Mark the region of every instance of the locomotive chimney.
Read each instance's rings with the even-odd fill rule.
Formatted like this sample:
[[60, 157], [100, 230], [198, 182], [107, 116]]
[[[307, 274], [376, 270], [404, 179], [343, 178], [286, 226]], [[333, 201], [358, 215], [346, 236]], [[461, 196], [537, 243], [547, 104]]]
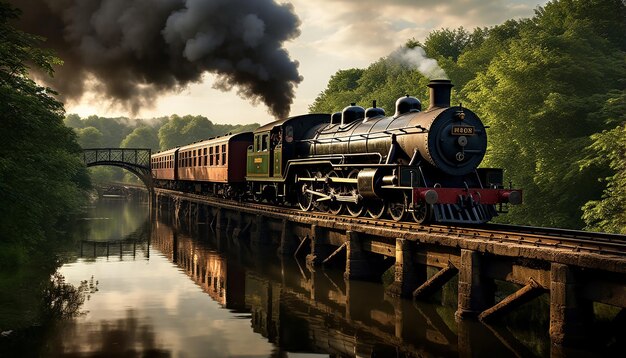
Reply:
[[439, 79], [435, 80], [431, 80], [428, 86], [430, 89], [430, 104], [428, 110], [430, 110], [436, 107], [443, 108], [450, 106], [451, 90], [453, 86], [450, 80], [444, 79]]

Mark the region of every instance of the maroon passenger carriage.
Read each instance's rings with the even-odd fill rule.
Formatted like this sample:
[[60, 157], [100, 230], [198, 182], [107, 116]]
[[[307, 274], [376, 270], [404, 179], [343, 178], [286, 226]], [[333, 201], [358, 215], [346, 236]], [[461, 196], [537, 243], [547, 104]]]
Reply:
[[246, 189], [245, 177], [246, 173], [246, 150], [252, 143], [252, 133], [247, 132], [217, 137], [157, 153], [152, 156], [152, 172], [157, 186], [182, 191], [216, 195], [226, 197], [242, 196]]

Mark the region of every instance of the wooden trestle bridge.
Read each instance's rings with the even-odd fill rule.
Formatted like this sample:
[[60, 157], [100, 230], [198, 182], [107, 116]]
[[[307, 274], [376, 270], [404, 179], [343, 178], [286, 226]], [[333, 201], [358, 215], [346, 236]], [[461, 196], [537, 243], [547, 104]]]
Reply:
[[[338, 265], [345, 270], [344, 277], [349, 280], [379, 280], [383, 272], [394, 265], [394, 281], [387, 289], [387, 295], [415, 299], [426, 299], [454, 277], [458, 278], [457, 320], [478, 319], [484, 322], [495, 320], [521, 305], [545, 293], [550, 296], [550, 336], [555, 345], [575, 345], [585, 337], [593, 314], [593, 301], [621, 308], [620, 319], [626, 314], [626, 237], [622, 235], [500, 225], [487, 225], [472, 227], [429, 226], [374, 219], [345, 217], [255, 203], [241, 203], [155, 188], [156, 195], [154, 203], [156, 211], [172, 212], [178, 221], [192, 224], [203, 223], [249, 241], [251, 246], [275, 245], [280, 256], [306, 256], [307, 265], [312, 272], [324, 265]], [[519, 285], [519, 290], [496, 303], [495, 280], [505, 281]], [[427, 267], [439, 270], [433, 275], [427, 275]]]

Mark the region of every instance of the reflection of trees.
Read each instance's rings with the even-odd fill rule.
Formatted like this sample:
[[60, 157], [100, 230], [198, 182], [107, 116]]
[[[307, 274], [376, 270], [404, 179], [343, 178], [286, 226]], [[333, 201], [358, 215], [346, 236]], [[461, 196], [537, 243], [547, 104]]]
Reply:
[[81, 314], [80, 309], [84, 302], [85, 298], [89, 299], [90, 295], [98, 291], [98, 282], [94, 282], [93, 275], [89, 281], [83, 280], [78, 287], [72, 285], [65, 282], [65, 277], [57, 272], [53, 274], [50, 280], [43, 290], [42, 295], [42, 300], [43, 306], [42, 311], [42, 315], [44, 322], [51, 322], [55, 320], [72, 318]]
[[[123, 238], [136, 236], [136, 233], [141, 232], [141, 227], [145, 225], [149, 225], [149, 211], [148, 207], [136, 203], [124, 201], [101, 201], [97, 205], [93, 212], [89, 214], [87, 234], [82, 234], [94, 241], [106, 241], [117, 240]], [[146, 236], [141, 237], [146, 239]]]
[[[47, 332], [56, 331], [58, 325], [82, 314], [81, 309], [85, 299], [89, 299], [90, 295], [98, 291], [97, 284], [93, 277], [89, 280], [84, 280], [77, 286], [65, 282], [65, 277], [57, 272], [46, 278], [42, 279], [36, 287], [40, 289], [37, 293], [36, 299], [28, 300], [24, 306], [19, 308], [19, 312], [27, 315], [20, 321], [13, 322], [14, 326], [8, 326], [16, 329], [8, 330], [8, 337], [0, 337], [0, 357], [10, 356], [12, 357], [39, 356], [40, 347], [43, 347], [46, 341]], [[0, 331], [7, 328], [2, 321], [4, 317], [0, 316]], [[27, 317], [31, 315], [35, 317]]]
[[103, 320], [98, 323], [90, 325], [88, 329], [84, 329], [84, 323], [80, 323], [75, 320], [64, 322], [64, 327], [56, 330], [56, 336], [49, 340], [50, 344], [46, 350], [45, 355], [58, 356], [68, 354], [78, 354], [91, 357], [170, 357], [172, 353], [158, 346], [153, 324], [137, 318], [134, 310], [126, 310], [126, 317], [115, 320]]

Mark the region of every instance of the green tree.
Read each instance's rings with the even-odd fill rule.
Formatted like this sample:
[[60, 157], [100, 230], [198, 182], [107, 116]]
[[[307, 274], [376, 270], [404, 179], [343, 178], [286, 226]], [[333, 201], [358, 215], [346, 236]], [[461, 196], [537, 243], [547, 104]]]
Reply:
[[592, 143], [588, 148], [588, 156], [580, 163], [584, 167], [590, 167], [607, 166], [611, 168], [611, 172], [605, 177], [600, 179], [606, 186], [601, 198], [587, 202], [583, 207], [583, 217], [588, 229], [626, 234], [626, 91], [616, 92], [606, 101], [606, 104], [598, 114], [599, 119], [606, 119], [608, 128], [618, 123], [613, 129], [603, 131], [592, 136]]
[[154, 127], [144, 125], [134, 129], [121, 143], [120, 146], [123, 148], [149, 148], [153, 150], [153, 152], [159, 150], [159, 141], [157, 131]]
[[[605, 101], [609, 92], [620, 87], [620, 79], [625, 78], [623, 53], [594, 29], [594, 23], [581, 8], [581, 1], [566, 1], [551, 2], [532, 19], [534, 26], [522, 29], [519, 39], [514, 40], [492, 60], [486, 71], [467, 84], [463, 91], [487, 124], [491, 126], [489, 151], [484, 165], [505, 168], [513, 182], [525, 190], [525, 205], [514, 208], [507, 218], [516, 223], [578, 228], [582, 227], [581, 208], [584, 203], [599, 196], [602, 188], [596, 184], [598, 171], [588, 167], [581, 169], [578, 163], [585, 156], [581, 149], [591, 145], [590, 136], [603, 129], [604, 123], [593, 116]], [[561, 21], [564, 16], [570, 21]]]
[[103, 147], [103, 136], [102, 132], [93, 126], [90, 126], [85, 128], [75, 130], [78, 137], [78, 141], [79, 145], [83, 148], [96, 148]]
[[214, 129], [213, 123], [205, 117], [201, 116], [192, 116], [188, 115], [183, 117], [176, 115], [172, 115], [169, 121], [162, 126], [159, 130], [158, 135], [160, 143], [160, 148], [163, 150], [191, 143], [199, 140], [206, 139], [216, 135]]
[[[52, 65], [61, 62], [48, 52], [40, 48], [42, 39], [15, 29], [9, 22], [18, 18], [20, 12], [7, 4], [0, 1], [0, 141], [2, 145], [0, 149], [0, 245], [10, 243], [28, 247], [44, 237], [45, 233], [53, 231], [60, 219], [77, 210], [85, 198], [84, 189], [89, 188], [89, 179], [85, 168], [78, 155], [81, 150], [71, 129], [63, 125], [63, 106], [51, 96], [54, 92], [38, 85], [28, 77], [29, 65], [52, 75]], [[3, 256], [0, 260], [3, 264], [10, 261]], [[2, 255], [6, 250], [0, 249]]]
[[481, 38], [472, 37], [471, 34], [462, 27], [454, 29], [443, 28], [445, 29], [431, 31], [427, 36], [424, 42], [424, 48], [427, 55], [432, 58], [437, 58], [441, 57], [445, 58], [449, 58], [456, 61], [466, 47], [472, 44], [472, 40], [481, 39]]
[[69, 127], [72, 128], [78, 129], [83, 128], [84, 124], [84, 123], [81, 118], [78, 114], [70, 114], [66, 116], [64, 120], [64, 124]]
[[356, 100], [354, 92], [358, 86], [358, 82], [365, 70], [360, 69], [353, 69], [341, 70], [334, 74], [329, 81], [326, 89], [316, 98], [314, 102], [309, 108], [310, 112], [317, 113], [332, 113], [340, 110]]

